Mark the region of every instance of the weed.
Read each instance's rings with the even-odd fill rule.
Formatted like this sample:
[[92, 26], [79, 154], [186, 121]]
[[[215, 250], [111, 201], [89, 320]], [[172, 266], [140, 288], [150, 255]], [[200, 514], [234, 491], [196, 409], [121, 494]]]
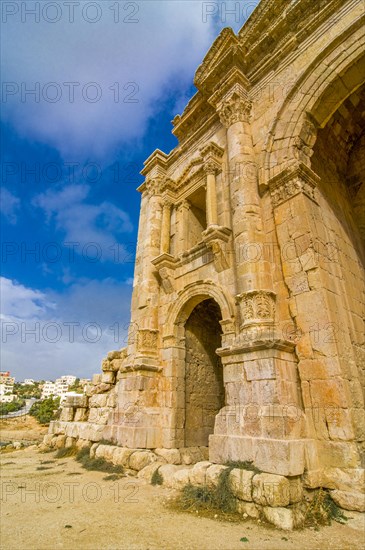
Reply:
[[108, 481], [114, 481], [119, 479], [121, 477], [117, 474], [110, 474], [112, 475], [108, 475], [104, 477], [103, 476], [103, 480]]
[[163, 477], [161, 473], [160, 473], [158, 469], [156, 469], [153, 473], [152, 477], [151, 478], [151, 484], [154, 485], [162, 485], [163, 483]]
[[303, 518], [301, 527], [313, 527], [317, 530], [319, 526], [330, 525], [333, 520], [339, 523], [345, 523], [348, 519], [340, 508], [336, 504], [328, 493], [321, 488], [314, 496], [312, 500], [307, 503]]
[[60, 458], [71, 457], [76, 455], [78, 451], [76, 446], [72, 446], [68, 447], [62, 448], [57, 451], [55, 455], [56, 458]]
[[121, 465], [114, 465], [103, 458], [91, 458], [89, 452], [89, 448], [83, 448], [76, 454], [76, 460], [81, 464], [84, 469], [91, 471], [99, 471], [112, 474], [121, 474], [125, 471]]

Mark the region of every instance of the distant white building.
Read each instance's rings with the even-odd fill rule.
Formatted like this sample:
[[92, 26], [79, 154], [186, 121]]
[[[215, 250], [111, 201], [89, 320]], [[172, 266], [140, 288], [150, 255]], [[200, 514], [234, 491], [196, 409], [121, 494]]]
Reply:
[[17, 400], [17, 395], [15, 394], [5, 394], [1, 395], [0, 393], [0, 403], [9, 403], [14, 401]]
[[46, 381], [43, 386], [42, 390], [41, 399], [44, 399], [55, 395], [55, 383], [54, 383], [50, 381]]
[[23, 383], [21, 384], [24, 385], [34, 385], [35, 383], [36, 382], [32, 379], [24, 379]]
[[64, 375], [57, 379], [53, 382], [49, 381], [46, 381], [42, 389], [42, 393], [41, 398], [44, 399], [50, 397], [50, 396], [59, 397], [63, 400], [70, 386], [74, 384], [76, 380], [76, 376], [70, 375]]

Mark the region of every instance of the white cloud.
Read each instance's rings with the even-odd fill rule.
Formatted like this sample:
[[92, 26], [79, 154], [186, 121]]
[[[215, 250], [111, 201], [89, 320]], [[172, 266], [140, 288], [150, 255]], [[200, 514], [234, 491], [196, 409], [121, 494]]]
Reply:
[[116, 250], [121, 255], [127, 255], [127, 248], [121, 240], [124, 236], [132, 231], [133, 227], [128, 214], [108, 201], [104, 201], [98, 205], [87, 203], [86, 201], [91, 190], [89, 185], [83, 184], [79, 185], [70, 185], [58, 190], [50, 190], [36, 196], [33, 200], [33, 205], [42, 209], [48, 223], [54, 221], [56, 229], [61, 230], [64, 234], [64, 243], [79, 243], [74, 249], [76, 253], [81, 253], [85, 246], [91, 248], [90, 257], [100, 255], [100, 261], [116, 259]]
[[94, 281], [86, 280], [73, 285], [64, 293], [32, 289], [6, 278], [1, 278], [2, 309], [1, 324], [2, 341], [1, 350], [1, 360], [2, 368], [11, 371], [19, 381], [25, 377], [51, 379], [66, 373], [72, 373], [78, 376], [87, 376], [100, 371], [100, 362], [109, 350], [125, 347], [127, 340], [127, 332], [130, 315], [130, 285], [109, 279]]
[[7, 221], [13, 225], [17, 222], [17, 213], [20, 206], [20, 200], [14, 195], [9, 191], [6, 188], [1, 189], [0, 204], [0, 209], [1, 213], [7, 220]]
[[[28, 16], [25, 23], [20, 22], [21, 13], [9, 17], [3, 27], [3, 35], [4, 83], [15, 83], [7, 88], [20, 91], [8, 96], [3, 106], [4, 117], [12, 123], [21, 135], [47, 143], [57, 148], [65, 158], [70, 160], [83, 155], [96, 160], [110, 156], [122, 143], [143, 137], [149, 117], [157, 113], [167, 94], [179, 94], [190, 87], [195, 69], [200, 64], [216, 33], [216, 22], [210, 17], [206, 23], [202, 23], [202, 1], [147, 1], [131, 3], [138, 6], [137, 23], [127, 23], [129, 11], [121, 9], [121, 21], [114, 24], [111, 6], [117, 3], [107, 1], [98, 3], [102, 10], [102, 18], [93, 25], [82, 19], [81, 9], [86, 2], [81, 2], [79, 9], [75, 9], [75, 22], [70, 24], [68, 14], [62, 2], [56, 3], [63, 7], [61, 20], [54, 24], [47, 22], [41, 12], [40, 23], [34, 23], [34, 17]], [[88, 101], [96, 91], [95, 87], [84, 87], [91, 82], [96, 83], [101, 94], [101, 99], [93, 104]], [[75, 100], [70, 102], [70, 87], [65, 82], [81, 83], [74, 88]], [[26, 95], [26, 90], [40, 88], [39, 102], [30, 94]], [[60, 94], [60, 101], [51, 101]], [[118, 83], [120, 97], [116, 93]], [[49, 11], [49, 18], [55, 16]], [[47, 87], [52, 82], [57, 85]]]

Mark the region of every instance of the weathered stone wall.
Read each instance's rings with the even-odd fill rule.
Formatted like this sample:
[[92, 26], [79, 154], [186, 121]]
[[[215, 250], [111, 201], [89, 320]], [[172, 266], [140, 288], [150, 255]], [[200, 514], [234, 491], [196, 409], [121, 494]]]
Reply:
[[223, 369], [220, 359], [215, 352], [221, 345], [221, 328], [219, 324], [219, 318], [220, 314], [218, 306], [212, 301], [203, 301], [194, 309], [185, 326], [186, 334], [186, 341], [185, 406], [185, 446], [208, 446], [208, 436], [213, 433], [216, 416], [224, 404]]
[[[174, 132], [180, 143], [169, 155], [157, 150], [147, 159], [143, 172], [146, 181], [139, 188], [142, 196], [128, 347], [120, 358], [110, 358], [103, 366], [103, 375], [89, 391], [91, 409], [69, 407], [62, 418], [68, 422], [64, 435], [96, 442], [104, 437], [126, 448], [183, 449], [191, 436], [209, 438], [209, 461], [223, 464], [228, 460], [250, 460], [266, 474], [300, 478], [308, 487], [326, 487], [345, 493], [357, 492], [364, 465], [361, 453], [364, 445], [364, 264], [364, 121], [363, 117], [364, 87], [361, 68], [365, 55], [364, 10], [361, 0], [329, 0], [320, 4], [307, 0], [288, 3], [264, 0], [239, 34], [224, 28], [198, 69], [194, 81], [198, 91], [181, 116], [174, 118]], [[207, 300], [213, 300], [220, 313], [221, 336], [214, 329], [217, 316], [206, 316], [199, 327], [192, 327], [195, 307]], [[207, 395], [223, 396], [209, 366], [221, 360], [225, 402], [213, 399], [212, 415], [205, 414]], [[203, 335], [217, 353], [213, 360], [203, 345]], [[197, 207], [204, 215], [193, 218]]]

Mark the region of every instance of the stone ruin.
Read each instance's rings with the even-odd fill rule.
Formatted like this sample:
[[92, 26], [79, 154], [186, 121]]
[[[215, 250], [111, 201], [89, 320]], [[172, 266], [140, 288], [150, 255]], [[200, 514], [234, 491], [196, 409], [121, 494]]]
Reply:
[[[299, 0], [295, 2], [263, 0], [237, 35], [228, 27], [221, 32], [195, 74], [196, 93], [183, 112], [172, 121], [179, 145], [167, 155], [158, 149], [146, 160], [142, 173], [146, 179], [138, 189], [142, 195], [128, 346], [109, 354], [83, 397], [68, 398], [58, 421], [52, 422], [45, 443], [51, 446], [88, 445], [93, 453], [150, 476], [157, 466], [176, 488], [188, 479], [212, 481], [228, 461], [248, 462], [263, 473], [230, 473], [242, 511], [253, 516], [261, 505], [274, 523], [285, 516], [289, 526], [295, 522], [292, 506], [302, 498], [303, 490], [325, 487], [343, 509], [365, 511], [364, 493], [365, 265], [365, 155], [364, 10], [361, 0]], [[276, 488], [270, 496], [257, 487], [265, 485]]]

